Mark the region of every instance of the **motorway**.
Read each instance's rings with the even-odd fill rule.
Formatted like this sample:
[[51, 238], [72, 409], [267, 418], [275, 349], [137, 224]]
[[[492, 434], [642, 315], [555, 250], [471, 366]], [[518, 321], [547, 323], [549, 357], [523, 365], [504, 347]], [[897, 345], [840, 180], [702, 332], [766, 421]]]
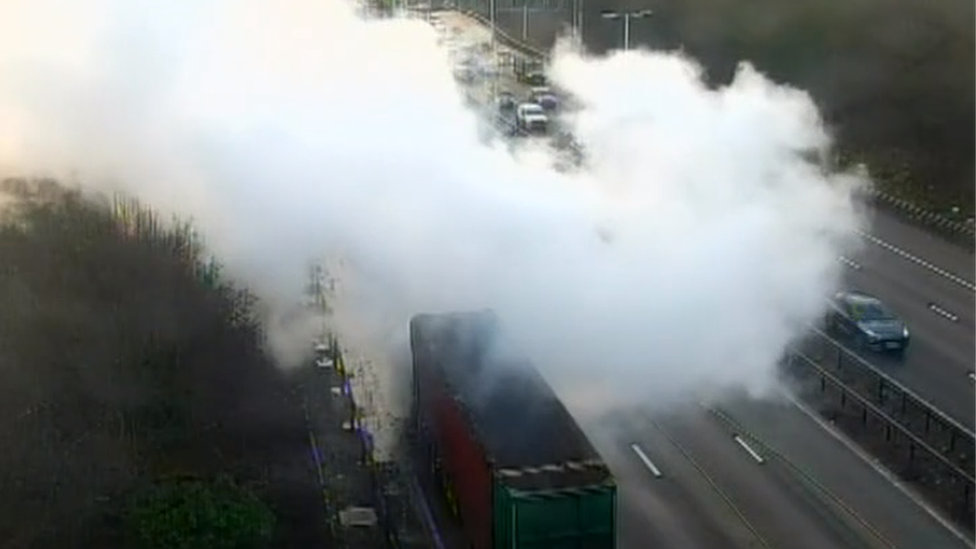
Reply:
[[[790, 400], [775, 403], [737, 399], [718, 408], [701, 406], [654, 418], [645, 411], [594, 429], [594, 439], [618, 478], [620, 487], [620, 547], [732, 548], [737, 547], [809, 549], [842, 548], [960, 548], [973, 547], [913, 499], [846, 440]], [[860, 254], [847, 259], [850, 283], [885, 298], [910, 324], [916, 340], [904, 364], [880, 366], [956, 417], [972, 426], [973, 392], [966, 376], [973, 363], [973, 310], [972, 257], [886, 215], [878, 215]], [[489, 31], [472, 19], [455, 13], [442, 13], [437, 16], [459, 44], [481, 44], [489, 41]], [[525, 90], [506, 75], [499, 88], [521, 93]], [[480, 97], [485, 87], [472, 90]]]
[[974, 259], [972, 255], [885, 213], [875, 215], [863, 251], [848, 258], [847, 280], [850, 287], [863, 290], [882, 298], [906, 321], [912, 334], [911, 346], [902, 360], [870, 353], [862, 356], [971, 431], [976, 423], [974, 411], [974, 384], [968, 376], [976, 362], [973, 282]]
[[[471, 18], [453, 11], [435, 12], [432, 18], [434, 23], [442, 28], [445, 39], [453, 42], [459, 47], [474, 47], [490, 44], [491, 38], [490, 30]], [[529, 90], [517, 82], [512, 72], [502, 69], [495, 84], [498, 91], [508, 90], [524, 96]], [[491, 104], [491, 83], [484, 81], [476, 85], [471, 86], [469, 90], [480, 103]], [[504, 58], [514, 52], [498, 42], [496, 48], [499, 58]]]
[[972, 547], [875, 470], [870, 462], [791, 402], [775, 403], [741, 399], [716, 407], [699, 406], [660, 417], [642, 413], [602, 428], [594, 438], [620, 481], [620, 547], [673, 547], [688, 548], [739, 547], [809, 549], [844, 548], [914, 548], [918, 547], [961, 548]]
[[[976, 363], [976, 348], [974, 312], [976, 301], [973, 284], [976, 268], [973, 255], [885, 212], [874, 211], [871, 225], [864, 234], [862, 251], [842, 260], [849, 267], [845, 282], [849, 287], [869, 292], [883, 299], [906, 320], [913, 335], [912, 346], [904, 358], [897, 360], [875, 354], [861, 356], [926, 400], [971, 431], [976, 427], [976, 401], [974, 397], [974, 380], [970, 376]], [[485, 44], [491, 39], [488, 29], [472, 19], [455, 13], [444, 13], [439, 16], [448, 28], [456, 29], [458, 43]], [[513, 80], [510, 73], [503, 73], [498, 87], [522, 95], [527, 89]], [[473, 91], [478, 99], [487, 100], [487, 86], [478, 86]], [[499, 51], [508, 52], [503, 46]]]
[[[906, 320], [913, 334], [912, 347], [904, 359], [896, 360], [870, 354], [866, 359], [972, 431], [976, 432], [976, 336], [976, 256], [886, 212], [876, 210], [863, 239], [864, 247], [859, 253], [844, 259], [849, 268], [846, 279], [848, 286], [874, 294], [883, 299]], [[488, 42], [489, 31], [473, 20], [453, 13], [451, 23], [459, 28], [465, 40]], [[509, 79], [501, 87], [515, 91], [523, 89]]]

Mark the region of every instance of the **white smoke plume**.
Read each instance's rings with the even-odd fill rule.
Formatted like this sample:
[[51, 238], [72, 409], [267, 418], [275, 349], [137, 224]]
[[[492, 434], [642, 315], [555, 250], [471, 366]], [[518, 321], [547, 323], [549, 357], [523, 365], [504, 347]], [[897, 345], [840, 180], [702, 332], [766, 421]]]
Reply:
[[707, 90], [694, 61], [671, 54], [633, 51], [598, 60], [562, 52], [551, 67], [554, 79], [584, 105], [572, 127], [591, 157], [584, 169], [568, 174], [479, 141], [477, 114], [467, 108], [433, 30], [421, 20], [363, 21], [344, 0], [5, 0], [0, 3], [0, 174], [69, 175], [95, 190], [125, 189], [165, 211], [191, 216], [229, 270], [274, 302], [300, 301], [309, 259], [340, 253], [349, 263], [356, 327], [373, 335], [404, 329], [412, 312], [493, 307], [552, 382], [597, 409], [634, 402], [658, 402], [703, 386], [765, 387], [785, 346], [822, 312], [823, 300], [840, 281], [839, 262], [860, 222], [854, 196], [856, 177], [824, 174], [810, 159], [827, 150], [831, 142], [808, 95], [775, 85], [746, 66], [726, 88]]

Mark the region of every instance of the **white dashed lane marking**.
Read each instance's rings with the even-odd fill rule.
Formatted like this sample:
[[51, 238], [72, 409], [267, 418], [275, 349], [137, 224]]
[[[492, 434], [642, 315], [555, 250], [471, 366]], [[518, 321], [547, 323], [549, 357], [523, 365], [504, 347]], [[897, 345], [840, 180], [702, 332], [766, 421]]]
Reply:
[[631, 449], [656, 478], [661, 478], [663, 475], [659, 468], [655, 465], [641, 448], [640, 446], [635, 443], [631, 445]]
[[750, 445], [741, 437], [737, 434], [733, 435], [733, 440], [755, 460], [760, 465], [765, 463], [765, 459]]
[[958, 322], [959, 318], [958, 316], [934, 303], [929, 303], [928, 306], [930, 310], [939, 315], [953, 322]]
[[859, 270], [862, 268], [860, 264], [849, 258], [840, 255], [839, 260], [845, 265], [854, 270]]
[[861, 236], [880, 247], [933, 272], [971, 291], [976, 292], [976, 284], [959, 276], [949, 272], [923, 259], [868, 233], [860, 232]]

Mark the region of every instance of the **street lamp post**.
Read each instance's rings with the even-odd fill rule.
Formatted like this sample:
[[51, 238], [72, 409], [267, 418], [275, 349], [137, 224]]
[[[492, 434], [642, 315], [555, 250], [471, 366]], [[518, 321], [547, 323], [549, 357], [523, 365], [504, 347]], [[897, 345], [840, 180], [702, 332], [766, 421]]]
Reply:
[[580, 43], [582, 43], [583, 23], [583, 4], [584, 0], [573, 0], [572, 11], [573, 11], [572, 26], [573, 37]]
[[490, 41], [490, 57], [492, 65], [490, 88], [491, 97], [497, 96], [498, 78], [497, 72], [498, 56], [496, 42], [496, 4], [495, 0], [489, 0]]
[[490, 33], [490, 44], [492, 52], [494, 53], [496, 36], [495, 37], [496, 29], [496, 9], [495, 0], [489, 0], [489, 11]]
[[608, 11], [601, 12], [601, 15], [604, 19], [613, 20], [623, 19], [623, 47], [624, 51], [630, 50], [630, 24], [632, 19], [638, 19], [648, 17], [653, 14], [652, 10], [647, 9], [645, 10], [638, 10], [622, 12]]

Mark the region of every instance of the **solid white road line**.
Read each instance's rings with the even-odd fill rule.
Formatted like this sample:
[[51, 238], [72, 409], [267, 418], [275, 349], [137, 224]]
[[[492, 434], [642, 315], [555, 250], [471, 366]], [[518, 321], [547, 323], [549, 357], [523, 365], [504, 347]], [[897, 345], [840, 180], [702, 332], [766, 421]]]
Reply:
[[664, 475], [662, 473], [637, 444], [631, 444], [631, 448], [638, 457], [651, 472], [656, 478], [660, 478]]
[[733, 435], [733, 439], [754, 459], [757, 463], [762, 464], [765, 462], [764, 458], [757, 452], [742, 438], [738, 435]]
[[786, 391], [781, 391], [782, 395], [822, 429], [832, 437], [847, 448], [865, 464], [872, 469], [953, 535], [970, 547], [976, 549], [976, 545], [970, 540], [968, 535], [944, 517], [912, 488], [906, 485], [896, 474], [889, 470], [866, 451], [836, 427], [825, 420], [816, 412]]

